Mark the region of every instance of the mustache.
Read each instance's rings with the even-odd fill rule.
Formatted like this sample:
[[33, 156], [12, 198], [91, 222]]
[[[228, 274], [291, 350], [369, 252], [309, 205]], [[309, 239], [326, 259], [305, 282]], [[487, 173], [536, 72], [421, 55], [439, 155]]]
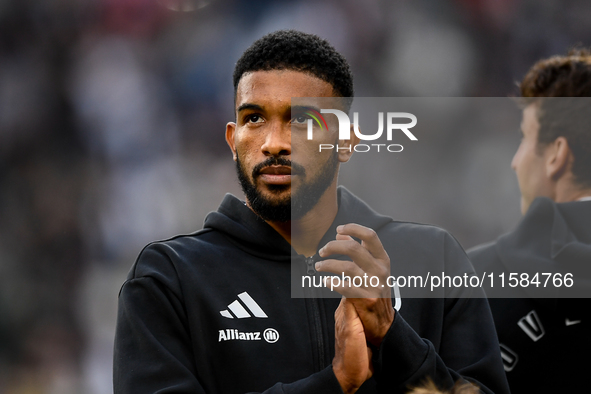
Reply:
[[294, 163], [290, 160], [282, 157], [269, 157], [269, 158], [255, 166], [252, 171], [252, 175], [253, 179], [260, 174], [260, 171], [264, 168], [272, 166], [287, 166], [292, 168], [292, 174], [305, 175], [305, 171], [304, 167], [296, 163]]

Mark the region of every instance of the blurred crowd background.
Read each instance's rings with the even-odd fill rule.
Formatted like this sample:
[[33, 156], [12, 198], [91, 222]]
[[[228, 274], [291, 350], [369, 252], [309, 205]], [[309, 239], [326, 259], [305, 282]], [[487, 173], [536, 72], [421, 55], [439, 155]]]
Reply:
[[[118, 290], [140, 249], [150, 241], [200, 229], [206, 213], [216, 208], [225, 191], [241, 195], [234, 173], [234, 165], [223, 138], [226, 121], [233, 120], [232, 70], [240, 54], [257, 38], [276, 29], [294, 28], [324, 36], [348, 58], [354, 70], [357, 96], [505, 97], [516, 93], [515, 85], [534, 61], [591, 41], [591, 2], [582, 0], [189, 0], [0, 0], [0, 393], [25, 394], [111, 393], [112, 346]], [[385, 214], [440, 225], [450, 230], [466, 248], [491, 239], [512, 227], [519, 218], [519, 189], [508, 165], [518, 144], [517, 124], [492, 135], [455, 135], [452, 128], [438, 139], [442, 145], [430, 145], [433, 160], [423, 162], [419, 172], [407, 164], [400, 179], [400, 195]], [[473, 188], [482, 191], [476, 204], [465, 197]]]

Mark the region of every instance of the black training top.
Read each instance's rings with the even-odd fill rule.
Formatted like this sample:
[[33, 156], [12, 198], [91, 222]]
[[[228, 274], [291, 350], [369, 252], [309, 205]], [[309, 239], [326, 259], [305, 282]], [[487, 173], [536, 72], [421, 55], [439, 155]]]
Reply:
[[[306, 271], [306, 259], [294, 252], [289, 243], [234, 196], [226, 195], [218, 211], [208, 215], [202, 231], [150, 244], [140, 254], [120, 292], [114, 361], [114, 386], [116, 394], [129, 393], [341, 393], [331, 365], [334, 354], [334, 313], [340, 299], [291, 298], [290, 280], [292, 263]], [[482, 298], [405, 298], [405, 288], [401, 288], [394, 322], [373, 358], [374, 376], [361, 387], [358, 393], [402, 393], [428, 376], [442, 387], [449, 387], [462, 377], [475, 382], [486, 392], [508, 393], [491, 316], [486, 300]], [[471, 272], [473, 269], [460, 245], [444, 230], [431, 226], [394, 221], [378, 214], [344, 188], [339, 188], [339, 213], [320, 245], [334, 239], [337, 224], [355, 223], [374, 228], [390, 257], [393, 275], [407, 275], [435, 270], [448, 273]], [[470, 292], [482, 297], [481, 289], [464, 289], [452, 295], [465, 297]]]
[[[591, 353], [591, 285], [591, 201], [572, 202], [557, 204], [547, 198], [536, 198], [515, 230], [502, 236], [495, 242], [480, 246], [469, 251], [470, 258], [479, 272], [495, 273], [497, 286], [486, 291], [492, 296], [490, 303], [499, 338], [504, 365], [512, 393], [563, 393], [589, 392], [589, 385], [585, 378], [591, 364], [587, 359]], [[570, 273], [575, 285], [571, 287], [565, 286], [564, 277]], [[518, 286], [510, 287], [508, 281], [511, 273], [522, 282], [512, 282]], [[501, 289], [499, 277], [503, 272], [505, 276], [505, 288]]]

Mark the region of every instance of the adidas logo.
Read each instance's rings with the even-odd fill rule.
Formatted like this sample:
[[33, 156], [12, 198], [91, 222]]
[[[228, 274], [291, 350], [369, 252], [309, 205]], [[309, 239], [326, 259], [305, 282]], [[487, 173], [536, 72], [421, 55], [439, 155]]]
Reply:
[[228, 305], [228, 309], [220, 311], [221, 315], [226, 318], [232, 319], [235, 317], [240, 319], [243, 318], [248, 318], [253, 316], [259, 318], [266, 318], [268, 317], [262, 309], [256, 302], [246, 291], [242, 293], [237, 295], [240, 300], [236, 300]]

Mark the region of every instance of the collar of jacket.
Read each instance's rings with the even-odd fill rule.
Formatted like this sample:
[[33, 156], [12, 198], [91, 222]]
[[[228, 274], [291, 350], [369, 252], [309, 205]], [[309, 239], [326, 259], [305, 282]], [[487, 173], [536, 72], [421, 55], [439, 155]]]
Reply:
[[[500, 237], [496, 245], [496, 250], [507, 272], [528, 273], [532, 275], [539, 273], [572, 272], [576, 280], [591, 281], [591, 201], [578, 202], [556, 203], [548, 198], [540, 197], [534, 200], [526, 214], [518, 225], [515, 230]], [[560, 292], [559, 288], [537, 288], [529, 286], [526, 291], [532, 295], [542, 292], [546, 297], [555, 296]]]
[[[205, 219], [204, 228], [211, 228], [224, 234], [232, 242], [247, 253], [263, 258], [272, 260], [289, 261], [298, 254], [284, 238], [240, 200], [231, 194], [226, 194], [217, 211], [209, 214]], [[340, 185], [337, 190], [338, 205], [339, 209], [333, 222], [319, 244], [319, 248], [334, 239], [336, 234], [336, 227], [342, 224], [357, 223], [376, 230], [391, 222], [391, 218], [379, 214], [372, 210], [367, 204]]]

